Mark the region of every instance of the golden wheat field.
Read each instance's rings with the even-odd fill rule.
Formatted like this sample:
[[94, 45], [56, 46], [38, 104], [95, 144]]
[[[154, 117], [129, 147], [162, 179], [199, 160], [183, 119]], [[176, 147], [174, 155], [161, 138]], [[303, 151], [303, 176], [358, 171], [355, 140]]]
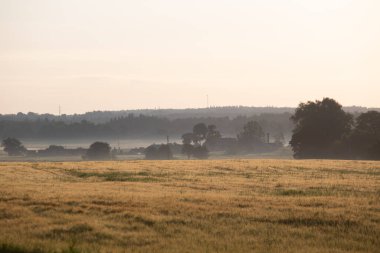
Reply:
[[40, 163], [0, 163], [0, 252], [7, 252], [380, 252], [380, 162], [359, 161], [285, 160], [221, 160], [191, 161], [137, 161]]

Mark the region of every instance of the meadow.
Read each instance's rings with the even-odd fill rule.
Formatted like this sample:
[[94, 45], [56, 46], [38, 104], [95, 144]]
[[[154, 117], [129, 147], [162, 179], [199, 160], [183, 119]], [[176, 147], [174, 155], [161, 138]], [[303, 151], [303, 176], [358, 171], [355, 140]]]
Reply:
[[380, 162], [361, 161], [307, 160], [281, 160], [239, 159], [235, 160], [214, 160], [198, 161], [190, 160], [162, 161], [58, 162], [0, 162], [0, 252], [25, 252], [29, 253], [50, 252], [251, 252], [380, 252]]

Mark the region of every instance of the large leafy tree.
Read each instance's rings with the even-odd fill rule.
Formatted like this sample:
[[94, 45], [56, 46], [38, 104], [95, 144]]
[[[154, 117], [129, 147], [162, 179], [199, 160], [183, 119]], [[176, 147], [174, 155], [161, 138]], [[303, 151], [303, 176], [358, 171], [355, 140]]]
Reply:
[[355, 153], [355, 155], [362, 159], [380, 159], [380, 112], [372, 111], [368, 111], [370, 112], [363, 113], [357, 118], [356, 123], [355, 129], [351, 137], [351, 146]]
[[4, 147], [4, 151], [8, 153], [9, 156], [14, 156], [23, 155], [25, 154], [27, 150], [18, 139], [14, 138], [7, 138], [3, 140], [1, 146]]
[[187, 155], [188, 159], [192, 156], [196, 157], [194, 158], [204, 159], [208, 157], [209, 152], [206, 145], [214, 145], [221, 136], [220, 132], [217, 130], [215, 125], [207, 125], [203, 123], [199, 123], [194, 125], [192, 133], [186, 133], [182, 135], [182, 141], [183, 145], [182, 149], [182, 153]]
[[344, 112], [341, 105], [334, 100], [329, 98], [325, 98], [321, 101], [309, 102], [300, 104], [291, 118], [295, 124], [295, 126], [290, 144], [294, 152], [294, 158], [323, 158], [332, 157], [337, 154], [333, 147], [337, 147], [351, 131], [353, 124], [353, 118], [351, 114]]

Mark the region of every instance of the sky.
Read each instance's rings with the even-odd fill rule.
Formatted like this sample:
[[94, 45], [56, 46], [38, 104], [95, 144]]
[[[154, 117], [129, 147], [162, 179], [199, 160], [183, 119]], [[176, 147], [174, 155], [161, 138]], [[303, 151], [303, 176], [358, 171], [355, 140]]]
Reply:
[[62, 113], [70, 114], [98, 110], [115, 110], [153, 108], [199, 108], [207, 106], [207, 95], [211, 106], [288, 106], [295, 107], [301, 102], [331, 97], [346, 106], [356, 105], [380, 108], [380, 0], [374, 0], [132, 0], [0, 0], [0, 113], [34, 112], [58, 114], [60, 105]]

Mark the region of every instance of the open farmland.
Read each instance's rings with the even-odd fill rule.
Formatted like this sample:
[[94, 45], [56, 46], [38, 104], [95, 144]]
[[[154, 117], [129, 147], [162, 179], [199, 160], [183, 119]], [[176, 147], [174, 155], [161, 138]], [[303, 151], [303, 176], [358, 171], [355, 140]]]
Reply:
[[0, 163], [0, 252], [379, 252], [380, 246], [380, 162], [359, 161], [283, 160], [211, 160], [207, 161], [140, 161], [37, 163]]

